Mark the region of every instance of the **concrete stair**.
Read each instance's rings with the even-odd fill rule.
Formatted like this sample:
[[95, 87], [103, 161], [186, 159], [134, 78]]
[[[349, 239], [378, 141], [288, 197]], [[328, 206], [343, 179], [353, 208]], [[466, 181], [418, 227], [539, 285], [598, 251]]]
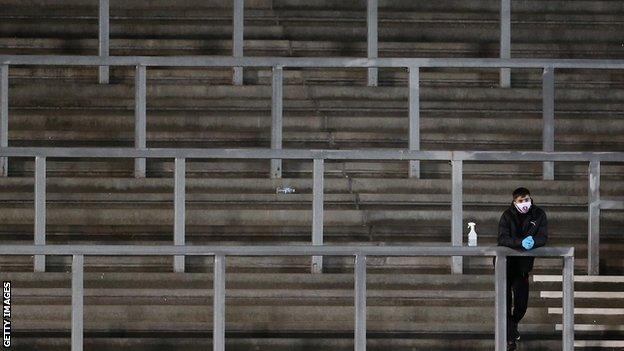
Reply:
[[[366, 51], [366, 21], [365, 2], [317, 1], [312, 4], [298, 0], [277, 1], [256, 0], [245, 2], [245, 51], [247, 55], [304, 56], [364, 56]], [[438, 4], [381, 1], [379, 5], [379, 53], [381, 57], [451, 57], [494, 57], [498, 56], [499, 2], [482, 0], [469, 2], [449, 1]], [[111, 53], [118, 55], [173, 54], [231, 54], [232, 12], [230, 2], [186, 0], [175, 3], [136, 1], [129, 4], [111, 0]], [[624, 9], [619, 1], [550, 1], [537, 0], [512, 3], [512, 57], [532, 57], [591, 58], [622, 57], [622, 47], [618, 44], [623, 28], [620, 19]], [[48, 1], [37, 1], [26, 4], [12, 0], [5, 2], [2, 21], [0, 47], [13, 53], [59, 53], [92, 54], [97, 51], [97, 3], [71, 1], [62, 5]]]
[[[77, 77], [67, 78], [25, 78], [29, 72], [11, 68], [9, 144], [15, 146], [133, 146], [133, 83], [128, 82], [108, 85], [76, 81]], [[147, 147], [270, 147], [270, 86], [264, 84], [239, 87], [228, 85], [207, 85], [201, 82], [185, 81], [175, 73], [162, 71], [148, 87]], [[293, 85], [285, 86], [284, 148], [404, 148], [408, 147], [407, 88], [403, 86], [369, 88], [319, 82], [311, 85], [295, 75]], [[422, 88], [421, 148], [425, 150], [541, 150], [541, 95], [539, 87], [506, 89], [462, 85], [479, 81], [475, 77], [453, 82], [448, 74], [446, 85], [433, 85], [437, 73], [431, 72], [431, 85]], [[558, 89], [555, 134], [555, 151], [611, 151], [624, 150], [623, 128], [620, 100], [624, 95], [617, 83], [580, 88], [582, 77], [566, 76], [566, 82], [571, 87]], [[65, 164], [80, 168], [89, 175], [103, 170], [98, 168], [110, 162], [109, 171], [128, 175], [132, 168], [113, 160], [84, 163], [66, 159]], [[268, 172], [264, 161], [239, 161], [205, 163], [235, 170], [240, 164], [247, 176], [256, 172]], [[587, 173], [585, 165], [578, 167], [569, 163], [556, 163], [557, 179], [571, 179]], [[426, 177], [439, 177], [441, 171], [435, 162], [423, 162], [423, 172]], [[10, 166], [10, 175], [23, 175], [30, 166], [17, 158]], [[163, 172], [160, 160], [148, 160], [148, 174], [155, 176]], [[290, 177], [301, 162], [285, 161], [284, 173]], [[399, 172], [406, 172], [405, 163], [388, 162], [369, 167], [389, 167], [400, 164]], [[604, 176], [609, 177], [609, 172], [621, 173], [620, 166], [605, 165]], [[531, 176], [540, 174], [539, 162], [529, 168]], [[59, 170], [52, 159], [48, 168], [52, 175]], [[521, 144], [511, 136], [521, 131], [523, 136]], [[511, 177], [509, 173], [496, 170], [488, 173]]]
[[[87, 257], [85, 264], [85, 350], [203, 350], [211, 348], [212, 298], [212, 258], [187, 257], [185, 274], [172, 273], [172, 257]], [[227, 258], [227, 350], [353, 350], [353, 258], [325, 257], [323, 275], [309, 275], [310, 257]], [[368, 350], [493, 350], [493, 268], [491, 258], [465, 258], [465, 276], [449, 275], [449, 258], [368, 258]], [[173, 228], [173, 160], [147, 160], [147, 179], [133, 179], [133, 160], [47, 159], [47, 242], [51, 244], [171, 244]], [[187, 160], [187, 236], [188, 244], [304, 244], [311, 240], [312, 162], [284, 160], [282, 179], [269, 179], [268, 160]], [[325, 243], [335, 245], [445, 245], [450, 243], [450, 167], [447, 162], [422, 162], [422, 179], [407, 179], [407, 162], [325, 162]], [[11, 66], [10, 73], [9, 146], [133, 146], [134, 68], [111, 67], [110, 85], [98, 85], [96, 67]], [[407, 72], [397, 69], [380, 69], [380, 87], [366, 87], [366, 69], [286, 69], [284, 73], [284, 148], [404, 148], [408, 147]], [[245, 86], [231, 86], [232, 70], [215, 68], [148, 68], [147, 147], [270, 147], [271, 71], [266, 69], [245, 69]], [[421, 69], [421, 147], [425, 150], [541, 150], [541, 70], [513, 70], [513, 89], [498, 89], [498, 70]], [[464, 163], [464, 221], [476, 221], [480, 245], [495, 245], [497, 222], [515, 186], [527, 186], [548, 214], [551, 246], [575, 246], [577, 275], [587, 273], [587, 163], [555, 163], [556, 181], [541, 181], [542, 163]], [[366, 56], [365, 1], [245, 0], [245, 56]], [[498, 57], [499, 1], [412, 2], [389, 0], [379, 2], [379, 57]], [[111, 55], [231, 55], [232, 9], [222, 1], [112, 1], [111, 6]], [[530, 1], [512, 1], [512, 58], [623, 58], [622, 1]], [[617, 71], [557, 70], [555, 151], [624, 151], [624, 73]], [[47, 257], [47, 273], [32, 273], [32, 257], [1, 257], [0, 276], [14, 284], [15, 350], [69, 350], [70, 290], [70, 257]], [[97, 1], [4, 1], [0, 7], [0, 54], [97, 54]], [[33, 240], [33, 159], [11, 158], [8, 178], [0, 178], [0, 244], [31, 244]], [[539, 293], [560, 291], [560, 283], [536, 279], [531, 285], [530, 308], [520, 328], [523, 338], [518, 350], [561, 350], [560, 301], [556, 294], [542, 297]], [[601, 273], [624, 275], [623, 211], [601, 212]], [[576, 318], [577, 347], [620, 347], [621, 314], [602, 315], [598, 325], [593, 314], [580, 313]], [[577, 281], [576, 308], [620, 312], [619, 284]], [[602, 163], [601, 196], [624, 197], [623, 164]], [[561, 259], [535, 259], [535, 274], [561, 274]], [[278, 186], [294, 186], [296, 194], [275, 194]]]
[[[624, 329], [621, 322], [624, 309], [624, 276], [611, 276], [607, 275], [597, 276], [576, 275], [575, 280], [575, 348], [589, 350], [611, 350], [624, 347]], [[561, 319], [561, 292], [556, 289], [561, 289], [561, 275], [535, 275], [533, 279], [541, 290], [540, 297], [549, 304], [548, 313]], [[562, 330], [561, 323], [554, 326], [558, 331]]]
[[[166, 244], [172, 241], [173, 215], [173, 182], [171, 178], [86, 178], [50, 177], [47, 181], [47, 242], [51, 244], [77, 243], [118, 244]], [[440, 245], [450, 244], [450, 181], [446, 179], [414, 179], [327, 177], [325, 185], [325, 242], [333, 244], [383, 245], [387, 244]], [[312, 180], [308, 177], [287, 179], [249, 178], [188, 178], [187, 183], [187, 240], [189, 244], [235, 245], [280, 244], [305, 244], [311, 241]], [[477, 221], [480, 245], [496, 244], [497, 224], [501, 213], [509, 204], [509, 191], [522, 184], [532, 189], [536, 203], [548, 212], [551, 246], [575, 245], [578, 272], [585, 272], [587, 249], [587, 229], [586, 180], [553, 182], [534, 180], [498, 180], [494, 186], [491, 180], [467, 178], [464, 188], [464, 221]], [[0, 231], [2, 240], [7, 243], [31, 243], [34, 224], [33, 178], [9, 177], [0, 180]], [[623, 246], [620, 239], [622, 218], [619, 211], [604, 211], [601, 217], [602, 268], [614, 274], [621, 272]], [[111, 270], [119, 269], [168, 271], [171, 266], [169, 257], [99, 258], [91, 263], [100, 269]], [[372, 264], [373, 269], [405, 269], [446, 272], [448, 268], [448, 258], [386, 258]], [[307, 258], [266, 258], [259, 260], [277, 270], [307, 271]], [[2, 261], [10, 270], [28, 270], [31, 265], [29, 257], [7, 258]], [[466, 258], [468, 271], [481, 272], [491, 268], [491, 259]], [[624, 190], [617, 181], [602, 181], [603, 196], [621, 197]], [[556, 274], [561, 266], [560, 260], [537, 260], [536, 267]], [[191, 257], [188, 261], [188, 269], [195, 271], [209, 271], [205, 258]], [[235, 266], [244, 271], [257, 270], [255, 259], [237, 259]], [[68, 258], [50, 257], [49, 269], [61, 270], [69, 264]], [[327, 258], [328, 271], [341, 271], [346, 263], [343, 259]], [[293, 194], [276, 194], [275, 189], [281, 186], [292, 186], [297, 191]]]
[[[353, 273], [313, 275], [308, 273], [228, 273], [226, 280], [226, 329], [228, 333], [228, 346], [238, 350], [243, 345], [255, 345], [260, 349], [295, 347], [304, 349], [306, 344], [342, 349], [350, 346], [353, 327]], [[212, 275], [201, 273], [116, 273], [86, 272], [85, 277], [85, 321], [86, 345], [97, 351], [113, 345], [124, 348], [133, 345], [146, 350], [160, 332], [160, 343], [165, 347], [181, 347], [193, 339], [201, 345], [210, 345], [212, 302]], [[462, 339], [466, 348], [474, 351], [493, 344], [493, 275], [397, 274], [369, 274], [367, 278], [368, 298], [367, 325], [371, 349], [378, 349], [382, 340], [401, 349], [408, 347], [441, 350], [459, 346]], [[56, 350], [66, 344], [70, 322], [70, 273], [6, 273], [5, 278], [12, 280], [16, 334], [25, 336], [16, 340], [15, 348], [21, 350], [31, 346], [43, 350]], [[559, 335], [550, 324], [550, 316], [535, 291], [521, 330], [526, 337], [525, 346], [539, 348], [560, 347]], [[442, 345], [434, 340], [440, 337], [446, 340]], [[327, 333], [328, 338], [317, 338]]]

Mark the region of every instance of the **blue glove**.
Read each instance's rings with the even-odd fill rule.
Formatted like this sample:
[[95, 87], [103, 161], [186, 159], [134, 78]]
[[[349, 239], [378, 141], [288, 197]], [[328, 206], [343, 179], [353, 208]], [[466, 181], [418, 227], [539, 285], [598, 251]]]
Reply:
[[534, 239], [531, 237], [533, 236], [528, 236], [522, 241], [522, 245], [526, 250], [530, 250], [534, 245]]

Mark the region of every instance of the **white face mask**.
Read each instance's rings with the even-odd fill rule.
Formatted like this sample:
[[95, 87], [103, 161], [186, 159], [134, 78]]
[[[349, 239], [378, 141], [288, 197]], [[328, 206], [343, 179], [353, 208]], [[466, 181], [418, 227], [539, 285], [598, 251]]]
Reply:
[[529, 202], [518, 203], [514, 202], [514, 206], [515, 205], [519, 212], [524, 214], [528, 212], [531, 206], [532, 202], [533, 201], [527, 201]]

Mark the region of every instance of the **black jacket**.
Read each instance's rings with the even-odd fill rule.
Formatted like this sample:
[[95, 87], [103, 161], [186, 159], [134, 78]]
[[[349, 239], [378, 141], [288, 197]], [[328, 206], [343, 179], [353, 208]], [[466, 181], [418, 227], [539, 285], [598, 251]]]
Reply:
[[[512, 202], [510, 206], [503, 212], [499, 221], [498, 232], [498, 246], [504, 246], [523, 251], [527, 251], [522, 245], [522, 240], [532, 234], [534, 241], [534, 245], [532, 249], [540, 247], [545, 245], [548, 239], [547, 221], [546, 212], [533, 203], [531, 207], [525, 216], [520, 213]], [[508, 257], [508, 264], [511, 271], [523, 274], [527, 274], [533, 269], [534, 257]]]

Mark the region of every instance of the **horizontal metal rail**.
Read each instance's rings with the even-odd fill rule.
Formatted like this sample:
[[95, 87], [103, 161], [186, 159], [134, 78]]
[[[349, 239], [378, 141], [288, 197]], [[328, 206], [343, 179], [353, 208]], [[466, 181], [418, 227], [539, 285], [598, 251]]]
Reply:
[[[368, 0], [367, 3], [366, 19], [367, 23], [367, 58], [378, 58], [378, 0]], [[507, 59], [511, 57], [511, 0], [500, 0], [500, 57]], [[243, 35], [244, 31], [244, 0], [233, 0], [233, 9], [232, 56], [237, 57], [243, 57], [244, 41]], [[99, 9], [99, 57], [106, 57], [109, 55], [110, 37], [110, 5], [108, 0], [100, 0]], [[500, 82], [502, 87], [509, 87], [511, 82], [510, 71], [507, 67], [501, 70]], [[368, 86], [377, 86], [378, 82], [378, 72], [377, 68], [368, 68]], [[243, 74], [242, 67], [234, 67], [233, 82], [234, 85], [243, 85]], [[109, 72], [107, 66], [99, 66], [99, 82], [106, 84], [109, 80]]]
[[[599, 274], [599, 218], [601, 209], [619, 210], [624, 207], [623, 202], [613, 199], [601, 201], [599, 192], [600, 166], [601, 161], [612, 161], [624, 162], [624, 152], [549, 152], [529, 151], [525, 152], [511, 151], [423, 151], [407, 149], [322, 150], [280, 149], [181, 149], [169, 148], [88, 148], [0, 147], [0, 157], [35, 157], [37, 165], [35, 175], [35, 244], [45, 244], [45, 195], [46, 163], [48, 157], [77, 158], [143, 158], [174, 158], [176, 165], [175, 169], [174, 242], [183, 245], [185, 241], [185, 160], [194, 158], [217, 159], [294, 159], [314, 160], [314, 177], [312, 216], [312, 243], [318, 245], [323, 244], [324, 192], [323, 188], [324, 170], [323, 160], [427, 160], [452, 161], [451, 243], [456, 246], [462, 246], [463, 196], [463, 161], [569, 161], [589, 163], [588, 174], [588, 274]], [[463, 274], [463, 258], [455, 255], [451, 260], [451, 272], [457, 274]], [[314, 273], [322, 273], [322, 257], [313, 257], [311, 268]], [[45, 271], [45, 255], [38, 255], [35, 259], [34, 270]], [[184, 258], [177, 256], [173, 267], [176, 272], [184, 272]]]
[[[599, 274], [599, 218], [601, 206], [599, 196], [600, 162], [624, 162], [623, 154], [616, 152], [554, 152], [555, 102], [555, 68], [601, 69], [624, 69], [624, 60], [545, 59], [427, 58], [310, 58], [207, 56], [110, 56], [0, 55], [0, 165], [0, 176], [8, 176], [8, 156], [65, 157], [135, 157], [135, 178], [146, 177], [146, 157], [178, 158], [245, 158], [270, 159], [271, 165], [270, 178], [282, 178], [282, 159], [333, 159], [410, 160], [408, 177], [420, 177], [420, 160], [453, 160], [452, 244], [461, 244], [462, 196], [462, 161], [543, 161], [543, 180], [555, 180], [554, 161], [590, 162], [590, 186], [593, 191], [588, 194], [589, 209], [588, 238], [588, 274]], [[135, 66], [135, 148], [110, 148], [104, 152], [97, 148], [8, 148], [8, 73], [10, 65], [56, 65]], [[409, 72], [409, 149], [345, 150], [282, 150], [283, 99], [283, 67], [384, 67], [407, 68]], [[146, 117], [147, 66], [179, 66], [233, 67], [236, 75], [245, 67], [267, 67], [272, 69], [272, 100], [271, 149], [146, 149]], [[527, 151], [420, 151], [420, 132], [419, 67], [508, 68], [538, 68], [542, 69], [543, 127], [543, 152]], [[315, 201], [313, 243], [322, 243], [322, 204]], [[452, 257], [452, 269], [454, 273], [462, 273], [462, 257]], [[501, 83], [509, 84], [509, 70], [501, 70]], [[369, 84], [376, 84], [376, 70], [369, 70]], [[36, 267], [39, 271], [45, 266], [44, 257], [38, 257]], [[315, 271], [322, 272], [322, 261], [312, 263]], [[177, 242], [183, 240], [183, 228], [178, 226]], [[314, 177], [322, 177], [323, 168], [318, 166]], [[603, 203], [613, 209], [620, 207], [620, 203]], [[38, 198], [45, 199], [41, 186]], [[175, 270], [184, 269], [179, 260]], [[40, 229], [36, 237], [45, 240]], [[182, 192], [178, 191], [178, 200], [183, 198]]]
[[[367, 24], [367, 58], [378, 58], [378, 0], [367, 0], [366, 20]], [[244, 0], [233, 0], [233, 9], [232, 56], [237, 57], [243, 57], [244, 41]], [[511, 0], [501, 0], [500, 23], [500, 58], [510, 58], [511, 54]], [[110, 37], [110, 6], [108, 0], [100, 0], [99, 9], [99, 56], [106, 57], [109, 55]], [[378, 86], [378, 72], [377, 68], [368, 68], [368, 86]], [[510, 71], [508, 68], [503, 68], [501, 72], [500, 82], [502, 87], [509, 87], [511, 82]], [[243, 72], [242, 67], [234, 67], [233, 82], [234, 85], [243, 85]], [[109, 77], [108, 66], [99, 66], [99, 82], [104, 84], [108, 83]]]
[[594, 161], [611, 162], [624, 162], [624, 152], [555, 152], [533, 151], [426, 151], [403, 149], [370, 149], [348, 150], [316, 149], [284, 149], [250, 148], [227, 149], [221, 148], [152, 148], [78, 147], [0, 147], [0, 156], [15, 157], [33, 157], [37, 156], [72, 158], [181, 158], [246, 159], [307, 159], [348, 160], [429, 160], [447, 161], [452, 160], [475, 161], [543, 161], [580, 162]]
[[508, 256], [561, 257], [563, 261], [563, 346], [562, 351], [573, 351], [574, 337], [573, 331], [574, 319], [573, 285], [574, 279], [574, 247], [543, 247], [528, 251], [518, 251], [499, 246], [481, 247], [453, 246], [322, 246], [318, 245], [304, 246], [184, 246], [168, 245], [164, 246], [122, 245], [6, 245], [0, 247], [0, 255], [72, 255], [72, 351], [83, 351], [84, 269], [84, 256], [91, 255], [122, 256], [171, 255], [191, 255], [214, 256], [213, 351], [225, 351], [225, 265], [227, 256], [310, 256], [314, 255], [355, 256], [355, 282], [354, 286], [355, 306], [355, 351], [366, 351], [366, 256], [496, 256], [495, 273], [495, 351], [506, 351], [506, 264]]
[[542, 68], [565, 69], [624, 69], [624, 59], [514, 59], [490, 58], [372, 58], [346, 57], [265, 57], [261, 56], [247, 57], [219, 56], [98, 56], [76, 55], [0, 55], [0, 65], [56, 65], [79, 66], [130, 66], [197, 67], [273, 67], [278, 66], [296, 68], [405, 68], [415, 67], [436, 68]]
[[574, 256], [574, 247], [542, 247], [527, 251], [520, 251], [500, 246], [399, 246], [355, 246], [293, 245], [256, 246], [182, 245], [2, 245], [0, 249], [0, 255], [71, 255], [75, 254], [88, 255], [139, 255], [143, 256], [164, 255], [215, 255], [238, 256], [299, 256], [312, 255], [335, 256], [353, 255], [357, 254], [371, 256], [495, 256], [499, 255], [510, 256], [553, 257], [569, 257]]

